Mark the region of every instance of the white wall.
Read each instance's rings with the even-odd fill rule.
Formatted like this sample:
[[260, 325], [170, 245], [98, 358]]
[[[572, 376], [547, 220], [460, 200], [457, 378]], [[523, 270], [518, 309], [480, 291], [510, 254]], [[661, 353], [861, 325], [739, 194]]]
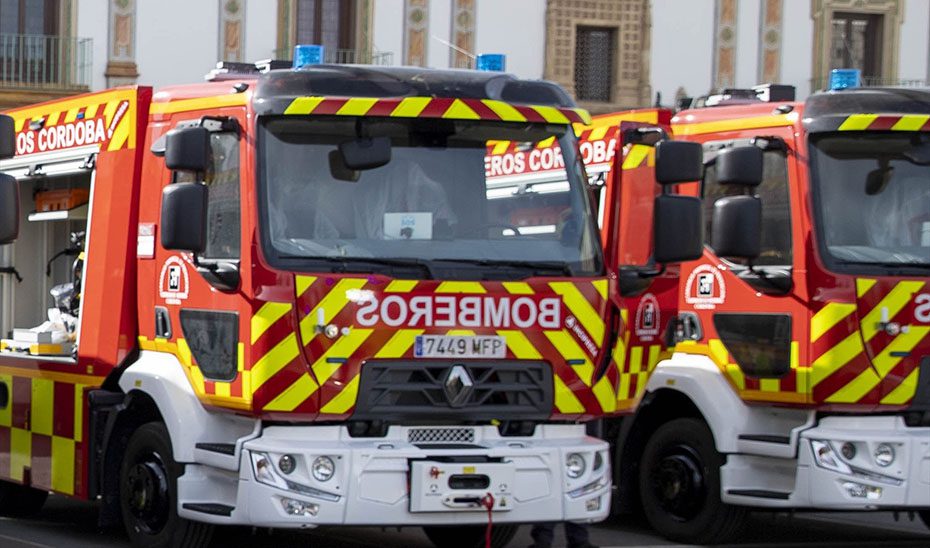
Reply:
[[244, 22], [245, 26], [244, 61], [249, 62], [273, 58], [277, 42], [277, 6], [266, 0], [247, 0], [245, 4], [246, 8]]
[[761, 20], [761, 0], [740, 0], [738, 4], [737, 23], [737, 40], [735, 85], [739, 88], [748, 88], [759, 83], [759, 47]]
[[393, 52], [393, 65], [403, 65], [404, 13], [404, 0], [373, 0], [373, 50], [380, 52]]
[[781, 83], [792, 85], [796, 87], [798, 100], [804, 100], [810, 93], [810, 85], [813, 57], [813, 37], [814, 31], [809, 2], [785, 1], [783, 5], [781, 71]]
[[429, 25], [427, 43], [427, 66], [435, 68], [448, 68], [450, 64], [450, 57], [451, 49], [445, 44], [451, 41], [452, 0], [429, 0]]
[[522, 78], [542, 79], [544, 73], [546, 34], [546, 0], [477, 0], [477, 7], [475, 44], [476, 54], [487, 53], [500, 53], [506, 55], [506, 71]]
[[108, 23], [108, 3], [100, 1], [80, 1], [76, 3], [77, 20], [76, 37], [81, 38], [92, 38], [92, 78], [90, 84], [92, 90], [106, 89], [106, 80], [104, 75], [107, 63]]
[[905, 79], [930, 80], [930, 37], [930, 0], [906, 0], [905, 5], [905, 13], [904, 20], [901, 30], [901, 39], [898, 78]]
[[203, 81], [204, 75], [215, 66], [218, 59], [219, 8], [218, 0], [144, 0], [137, 3], [136, 36], [137, 53], [136, 58], [139, 74], [139, 83], [159, 87], [168, 85]]
[[650, 70], [653, 92], [661, 92], [663, 103], [669, 105], [673, 103], [676, 90], [682, 86], [691, 97], [707, 94], [712, 84], [712, 69], [714, 10], [714, 0], [652, 0], [652, 50]]

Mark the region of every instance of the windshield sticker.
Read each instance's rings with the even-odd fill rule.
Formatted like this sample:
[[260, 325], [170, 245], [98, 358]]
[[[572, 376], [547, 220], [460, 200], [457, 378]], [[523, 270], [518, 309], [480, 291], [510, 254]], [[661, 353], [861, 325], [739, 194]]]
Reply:
[[659, 333], [659, 327], [661, 323], [659, 306], [657, 298], [651, 293], [646, 293], [639, 302], [636, 313], [635, 320], [635, 332], [637, 337], [643, 341], [652, 341]]
[[432, 239], [432, 229], [433, 225], [431, 212], [411, 212], [409, 213], [385, 213], [383, 217], [383, 231], [385, 239], [404, 239], [425, 240]]
[[189, 294], [189, 278], [186, 266], [179, 256], [172, 256], [163, 265], [160, 276], [159, 293], [160, 297], [164, 299], [167, 304], [181, 304], [181, 301], [186, 300]]
[[686, 285], [685, 301], [696, 309], [713, 309], [724, 302], [726, 297], [726, 289], [724, 280], [718, 269], [711, 265], [706, 264], [698, 266], [689, 276]]

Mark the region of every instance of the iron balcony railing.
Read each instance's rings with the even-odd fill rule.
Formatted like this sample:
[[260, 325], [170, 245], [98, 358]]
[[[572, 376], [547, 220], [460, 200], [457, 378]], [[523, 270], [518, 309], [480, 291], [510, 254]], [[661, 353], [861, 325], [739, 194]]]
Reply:
[[0, 87], [49, 88], [68, 90], [86, 90], [91, 84], [92, 51], [92, 38], [73, 38], [45, 35], [28, 35], [0, 33]]
[[[361, 64], [387, 66], [392, 65], [394, 56], [393, 52], [384, 52], [364, 50], [340, 49], [324, 49], [324, 63], [329, 64]], [[293, 60], [293, 49], [279, 49], [275, 51], [275, 59], [288, 60]]]

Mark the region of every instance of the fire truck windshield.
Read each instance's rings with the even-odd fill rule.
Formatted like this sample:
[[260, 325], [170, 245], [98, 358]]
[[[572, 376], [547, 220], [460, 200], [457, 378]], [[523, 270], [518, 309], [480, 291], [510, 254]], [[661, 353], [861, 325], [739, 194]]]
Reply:
[[827, 261], [841, 270], [879, 269], [884, 268], [926, 270], [930, 265], [930, 133], [854, 133], [830, 134], [812, 138], [811, 153], [812, 181], [821, 247]]
[[[454, 269], [457, 277], [480, 279], [490, 276], [489, 271], [510, 271], [514, 277], [533, 275], [595, 275], [601, 271], [600, 249], [573, 137], [567, 126], [527, 123], [418, 119], [327, 117], [301, 118], [288, 116], [263, 119], [259, 129], [262, 242], [267, 259], [276, 267], [368, 272], [382, 267], [419, 266], [421, 275], [428, 278], [441, 269]], [[503, 186], [492, 177], [493, 149], [507, 146], [526, 151], [525, 160], [539, 162], [556, 172], [561, 184]], [[339, 145], [361, 139], [390, 139], [390, 161], [379, 167], [351, 171], [344, 155], [340, 164]]]

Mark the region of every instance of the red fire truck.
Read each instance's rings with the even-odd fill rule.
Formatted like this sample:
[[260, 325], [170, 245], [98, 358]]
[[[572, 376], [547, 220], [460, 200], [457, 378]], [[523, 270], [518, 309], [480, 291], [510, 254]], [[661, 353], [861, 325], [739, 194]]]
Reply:
[[[559, 87], [493, 73], [321, 65], [288, 70], [226, 64], [207, 83], [163, 89], [122, 88], [14, 110], [1, 118], [0, 243], [0, 288], [0, 513], [22, 514], [39, 510], [48, 491], [100, 502], [102, 523], [122, 522], [134, 544], [147, 546], [202, 545], [216, 523], [292, 528], [325, 524], [421, 526], [438, 546], [484, 546], [486, 526], [493, 519], [492, 545], [506, 545], [519, 523], [563, 520], [598, 521], [608, 514], [612, 474], [607, 444], [586, 435], [583, 421], [601, 415], [615, 394], [608, 368], [610, 341], [624, 330], [609, 304], [613, 290], [572, 125], [590, 120]], [[670, 195], [667, 186], [699, 178], [700, 148], [691, 143], [658, 144], [661, 186], [650, 181], [648, 227], [654, 257], [669, 263], [698, 257], [701, 243], [678, 235], [699, 233], [700, 204], [696, 198]], [[552, 143], [547, 161], [561, 173], [561, 185], [494, 188], [489, 150], [506, 143], [528, 153]]]

